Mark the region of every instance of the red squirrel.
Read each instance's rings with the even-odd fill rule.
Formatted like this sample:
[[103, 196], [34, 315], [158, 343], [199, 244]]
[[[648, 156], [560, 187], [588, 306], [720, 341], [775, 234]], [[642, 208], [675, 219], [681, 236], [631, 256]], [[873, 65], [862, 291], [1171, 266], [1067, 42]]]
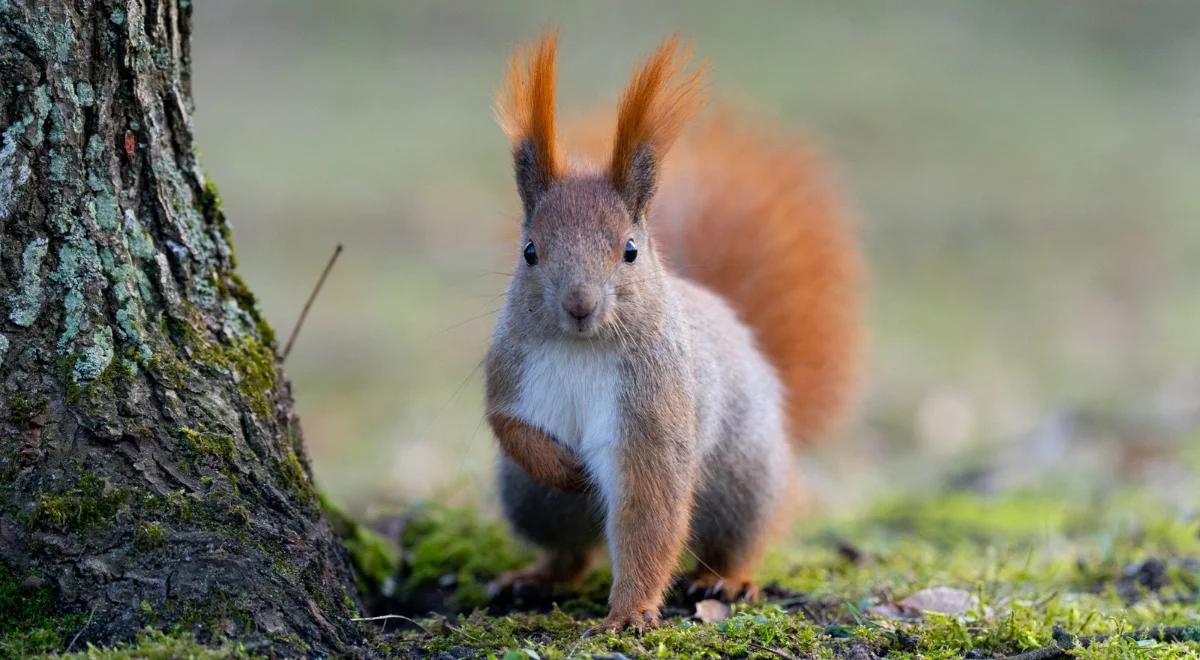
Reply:
[[792, 449], [828, 434], [854, 394], [861, 329], [858, 304], [861, 259], [845, 211], [812, 155], [797, 140], [737, 129], [728, 117], [708, 120], [683, 137], [668, 160], [668, 151], [704, 102], [704, 70], [689, 69], [675, 37], [667, 40], [636, 70], [620, 101], [607, 158], [566, 162], [560, 152], [555, 119], [556, 33], [548, 32], [536, 44], [516, 50], [496, 107], [511, 144], [516, 183], [523, 206], [520, 242], [510, 287], [486, 359], [486, 416], [501, 448], [499, 487], [503, 512], [518, 533], [544, 550], [533, 566], [501, 576], [494, 589], [577, 583], [588, 574], [596, 551], [606, 544], [614, 575], [604, 629], [653, 626], [680, 557], [697, 560], [689, 589], [728, 600], [757, 597], [752, 577], [769, 537], [785, 516], [794, 478]]

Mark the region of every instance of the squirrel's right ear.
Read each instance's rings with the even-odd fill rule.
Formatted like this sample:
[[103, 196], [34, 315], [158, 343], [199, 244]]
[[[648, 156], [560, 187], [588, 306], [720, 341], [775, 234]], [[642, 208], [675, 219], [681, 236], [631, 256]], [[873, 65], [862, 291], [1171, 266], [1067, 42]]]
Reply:
[[561, 174], [555, 134], [555, 67], [557, 36], [556, 30], [547, 30], [536, 43], [524, 48], [518, 46], [514, 51], [505, 84], [498, 92], [496, 106], [499, 122], [512, 143], [515, 173], [518, 190], [524, 205], [526, 220], [530, 217], [540, 197]]
[[616, 131], [608, 174], [610, 182], [624, 200], [633, 218], [640, 218], [655, 191], [661, 163], [671, 145], [704, 102], [705, 90], [704, 67], [698, 67], [686, 76], [682, 75], [688, 54], [679, 54], [679, 38], [671, 37], [664, 41], [650, 58], [636, 70], [620, 100]]

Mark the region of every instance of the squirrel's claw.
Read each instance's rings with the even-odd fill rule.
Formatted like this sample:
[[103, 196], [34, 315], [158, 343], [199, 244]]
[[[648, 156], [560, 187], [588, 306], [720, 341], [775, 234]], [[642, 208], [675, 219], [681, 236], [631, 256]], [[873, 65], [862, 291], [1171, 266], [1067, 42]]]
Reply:
[[699, 599], [705, 599], [714, 598], [729, 603], [738, 601], [749, 602], [757, 602], [759, 598], [759, 589], [752, 581], [729, 580], [713, 575], [703, 575], [695, 579], [690, 583], [686, 593], [690, 597], [696, 597], [700, 595]]
[[759, 602], [760, 596], [758, 586], [752, 582], [747, 581], [741, 584], [736, 595], [735, 600], [751, 603]]
[[725, 592], [725, 582], [723, 579], [719, 579], [707, 588], [704, 593], [705, 598], [713, 598], [719, 596], [723, 596]]
[[659, 622], [659, 616], [656, 608], [639, 608], [632, 612], [626, 613], [611, 612], [603, 623], [586, 630], [583, 637], [587, 637], [608, 632], [616, 633], [628, 629], [633, 629], [639, 634], [657, 626]]

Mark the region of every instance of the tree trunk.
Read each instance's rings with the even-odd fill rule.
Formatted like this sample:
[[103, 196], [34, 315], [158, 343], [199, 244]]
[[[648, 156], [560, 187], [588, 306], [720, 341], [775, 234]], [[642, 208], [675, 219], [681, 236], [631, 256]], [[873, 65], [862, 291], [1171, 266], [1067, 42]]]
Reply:
[[[50, 602], [50, 616], [73, 615], [83, 631], [74, 647], [131, 638], [141, 628], [182, 626], [205, 641], [222, 635], [269, 643], [277, 652], [345, 653], [362, 641], [350, 617], [355, 609], [354, 583], [343, 549], [330, 531], [314, 491], [287, 380], [281, 373], [273, 334], [236, 272], [229, 230], [215, 189], [201, 172], [192, 139], [189, 48], [191, 9], [189, 0], [0, 0], [0, 394], [0, 580], [22, 595], [17, 602]], [[30, 613], [0, 612], [0, 634], [31, 623]]]

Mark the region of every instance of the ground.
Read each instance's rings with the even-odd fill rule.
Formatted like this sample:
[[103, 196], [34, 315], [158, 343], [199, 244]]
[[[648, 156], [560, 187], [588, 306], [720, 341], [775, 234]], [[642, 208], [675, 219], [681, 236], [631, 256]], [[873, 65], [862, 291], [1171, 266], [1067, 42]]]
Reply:
[[[1175, 517], [1134, 492], [1113, 493], [1088, 501], [1068, 501], [1045, 489], [993, 498], [963, 491], [925, 499], [884, 502], [853, 518], [819, 518], [802, 522], [761, 570], [766, 602], [752, 606], [736, 606], [728, 620], [704, 624], [692, 618], [695, 609], [675, 593], [663, 627], [645, 634], [580, 636], [602, 613], [607, 576], [600, 574], [579, 593], [563, 593], [554, 606], [532, 601], [541, 611], [510, 611], [513, 603], [486, 604], [481, 585], [500, 571], [525, 561], [527, 552], [511, 544], [502, 527], [466, 513], [431, 507], [415, 512], [404, 535], [406, 564], [397, 588], [396, 612], [411, 618], [385, 621], [393, 631], [384, 637], [397, 653], [543, 658], [619, 653], [632, 657], [798, 657], [885, 654], [891, 657], [991, 657], [1053, 646], [1064, 634], [1089, 637], [1139, 631], [1155, 626], [1184, 627], [1169, 631], [1193, 641], [1170, 643], [1117, 636], [1072, 651], [1077, 656], [1200, 657], [1200, 520]], [[961, 591], [970, 601], [969, 610], [951, 616], [887, 605], [936, 586]], [[429, 616], [403, 605], [419, 601], [425, 608], [441, 599], [444, 614]], [[455, 601], [460, 605], [471, 614], [452, 614]]]
[[[377, 521], [374, 533], [339, 518], [339, 532], [350, 537], [365, 589], [376, 594], [366, 602], [371, 614], [397, 616], [361, 623], [371, 629], [374, 648], [380, 655], [507, 658], [616, 657], [856, 657], [991, 658], [1073, 643], [1072, 635], [1089, 643], [1069, 651], [1076, 657], [1200, 657], [1200, 519], [1173, 511], [1136, 489], [1117, 488], [1088, 498], [1065, 497], [1050, 486], [993, 496], [966, 490], [881, 502], [856, 515], [817, 515], [800, 522], [772, 553], [759, 575], [766, 595], [759, 605], [735, 605], [729, 618], [708, 624], [695, 619], [695, 606], [678, 593], [672, 594], [663, 626], [650, 632], [582, 636], [603, 615], [608, 576], [603, 568], [579, 591], [490, 601], [485, 584], [501, 572], [529, 560], [532, 551], [514, 540], [500, 521], [472, 511], [416, 502]], [[165, 634], [149, 632], [135, 643], [112, 649], [73, 648], [77, 658], [254, 656], [257, 650], [219, 639], [201, 647], [187, 630]], [[64, 650], [82, 621], [78, 618], [42, 626], [33, 620], [9, 622], [0, 632], [0, 656]], [[19, 576], [10, 576], [0, 600], [23, 598]], [[938, 602], [937, 594], [963, 600], [959, 605]], [[1161, 625], [1166, 641], [1145, 633]], [[929, 612], [946, 605], [954, 614]]]

